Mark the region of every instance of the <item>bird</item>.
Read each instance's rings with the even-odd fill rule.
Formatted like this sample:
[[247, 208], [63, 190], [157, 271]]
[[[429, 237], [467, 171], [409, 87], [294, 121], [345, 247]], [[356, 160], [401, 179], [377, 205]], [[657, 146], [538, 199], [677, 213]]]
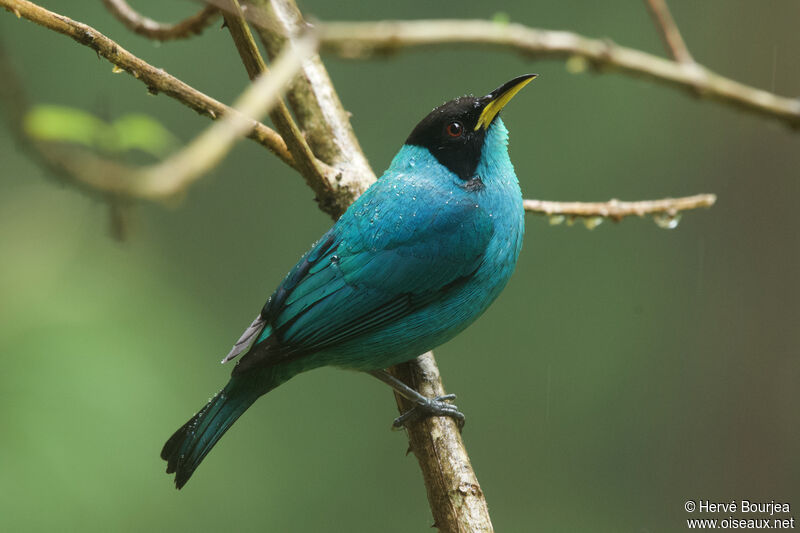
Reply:
[[385, 172], [342, 215], [289, 272], [222, 362], [238, 359], [227, 385], [168, 439], [160, 453], [180, 490], [224, 433], [260, 397], [301, 372], [328, 365], [371, 373], [417, 405], [394, 421], [399, 427], [420, 416], [450, 416], [463, 426], [464, 416], [452, 402], [454, 394], [428, 399], [384, 370], [443, 344], [476, 320], [500, 294], [511, 276], [520, 253], [524, 231], [524, 211], [520, 187], [508, 151], [508, 131], [498, 113], [536, 74], [515, 77], [483, 97], [463, 96], [439, 105], [417, 124]]

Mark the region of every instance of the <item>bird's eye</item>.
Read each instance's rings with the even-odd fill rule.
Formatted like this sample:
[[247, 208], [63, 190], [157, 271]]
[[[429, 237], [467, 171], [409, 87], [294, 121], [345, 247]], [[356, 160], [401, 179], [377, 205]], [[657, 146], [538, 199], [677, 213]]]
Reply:
[[447, 126], [446, 131], [449, 136], [455, 138], [460, 137], [463, 133], [463, 126], [460, 122], [452, 122]]

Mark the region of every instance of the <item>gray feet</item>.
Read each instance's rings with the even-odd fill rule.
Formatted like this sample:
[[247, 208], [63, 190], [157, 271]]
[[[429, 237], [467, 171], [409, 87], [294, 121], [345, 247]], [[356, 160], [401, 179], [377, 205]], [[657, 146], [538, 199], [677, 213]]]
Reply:
[[394, 420], [393, 427], [398, 429], [405, 426], [406, 424], [426, 417], [435, 416], [446, 416], [454, 419], [460, 431], [465, 423], [465, 418], [464, 414], [460, 412], [456, 406], [447, 402], [457, 399], [455, 394], [449, 394], [431, 399], [426, 399], [425, 403], [419, 403], [413, 408], [407, 411], [402, 415]]
[[367, 372], [390, 386], [398, 393], [417, 405], [394, 420], [393, 427], [398, 428], [406, 426], [410, 422], [432, 416], [447, 416], [454, 419], [460, 431], [465, 423], [465, 417], [454, 404], [448, 403], [456, 398], [456, 394], [449, 394], [431, 399], [424, 396], [387, 372], [382, 370]]

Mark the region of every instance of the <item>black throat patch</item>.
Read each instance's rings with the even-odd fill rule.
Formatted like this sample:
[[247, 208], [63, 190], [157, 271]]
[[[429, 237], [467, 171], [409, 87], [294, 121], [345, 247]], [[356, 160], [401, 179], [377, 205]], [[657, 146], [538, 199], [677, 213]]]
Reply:
[[[438, 161], [464, 181], [468, 181], [475, 177], [476, 168], [480, 160], [486, 133], [483, 127], [474, 130], [483, 107], [477, 97], [465, 96], [446, 103], [436, 108], [416, 126], [407, 140], [406, 144], [427, 148]], [[459, 135], [453, 134], [460, 131]]]

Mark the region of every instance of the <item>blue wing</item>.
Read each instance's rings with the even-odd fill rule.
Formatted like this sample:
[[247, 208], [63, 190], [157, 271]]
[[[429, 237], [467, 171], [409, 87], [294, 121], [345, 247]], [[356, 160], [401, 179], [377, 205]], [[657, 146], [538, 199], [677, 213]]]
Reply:
[[[236, 368], [241, 371], [263, 362], [315, 352], [370, 332], [420, 309], [444, 295], [456, 285], [468, 279], [480, 265], [493, 230], [492, 218], [468, 194], [454, 196], [431, 187], [426, 183], [416, 183], [384, 176], [372, 186], [312, 248], [286, 277], [240, 340], [247, 340], [249, 351]], [[261, 332], [253, 342], [256, 331]]]

